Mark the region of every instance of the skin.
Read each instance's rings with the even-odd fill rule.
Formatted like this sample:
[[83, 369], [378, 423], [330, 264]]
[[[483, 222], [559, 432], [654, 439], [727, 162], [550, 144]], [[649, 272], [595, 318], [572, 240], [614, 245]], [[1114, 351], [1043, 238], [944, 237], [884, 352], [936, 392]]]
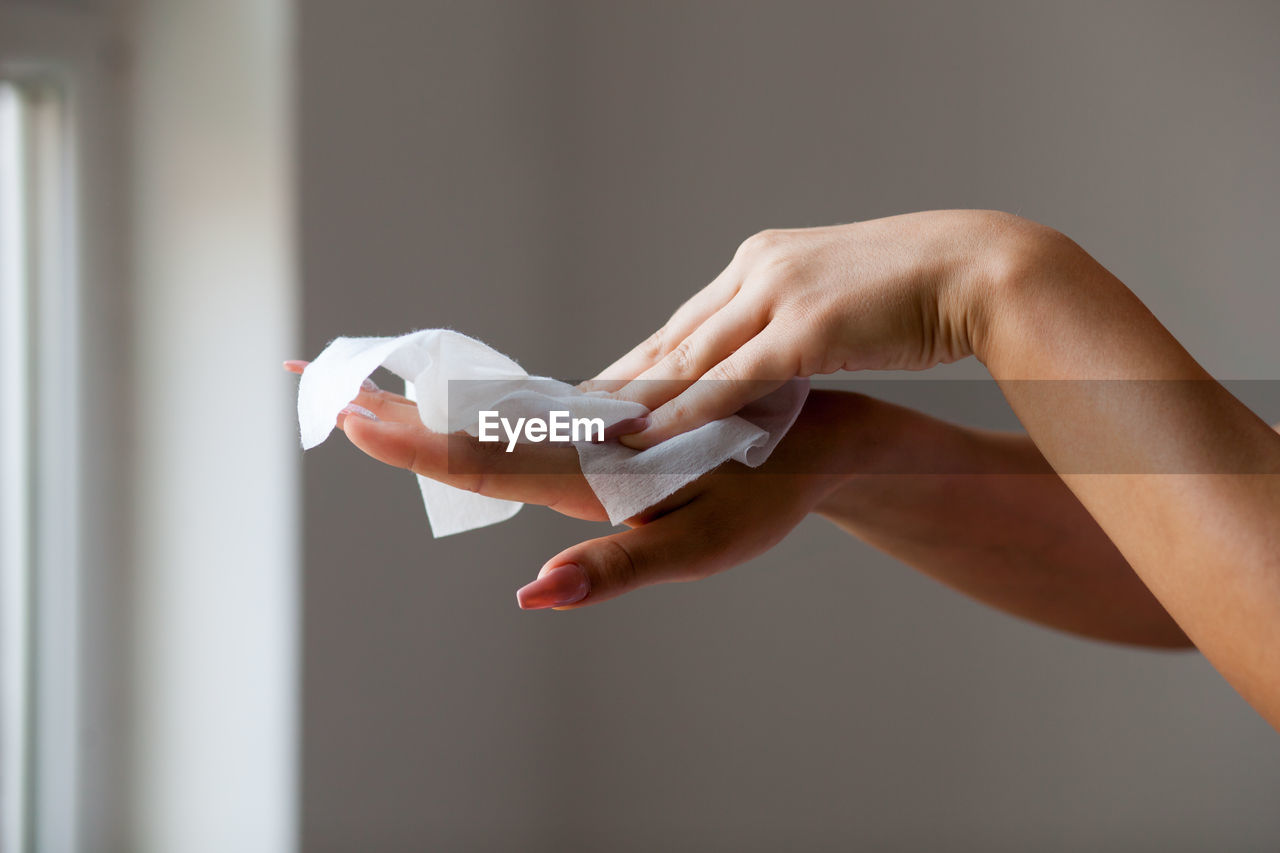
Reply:
[[[593, 384], [652, 409], [646, 428], [621, 440], [641, 449], [734, 411], [788, 378], [847, 369], [925, 368], [974, 355], [986, 365], [1026, 429], [1025, 436], [969, 430], [859, 395], [814, 391], [792, 430], [761, 469], [719, 468], [628, 523], [629, 530], [575, 545], [552, 558], [521, 595], [522, 606], [587, 606], [651, 583], [697, 579], [736, 565], [770, 548], [810, 512], [820, 513], [854, 535], [978, 600], [1041, 624], [1099, 639], [1171, 648], [1195, 645], [1270, 723], [1280, 729], [1280, 524], [1280, 436], [1211, 378], [1123, 284], [1062, 234], [1016, 217], [988, 211], [940, 211], [827, 228], [765, 232], [746, 241], [722, 275], [678, 310], [665, 327], [602, 373]], [[424, 431], [411, 402], [368, 389], [355, 401], [379, 419], [349, 414], [339, 420], [351, 441], [374, 458], [483, 493], [546, 505], [577, 518], [604, 517], [566, 447], [502, 454], [471, 443], [471, 475], [451, 474], [444, 437]]]

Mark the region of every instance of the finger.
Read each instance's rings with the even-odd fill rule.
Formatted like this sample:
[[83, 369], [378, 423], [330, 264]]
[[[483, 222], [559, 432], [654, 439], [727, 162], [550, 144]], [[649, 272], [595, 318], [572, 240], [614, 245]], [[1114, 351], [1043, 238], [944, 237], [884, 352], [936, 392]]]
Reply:
[[383, 419], [409, 423], [422, 423], [417, 403], [398, 394], [380, 389], [370, 380], [366, 379], [355, 399], [352, 402], [370, 409]]
[[731, 263], [716, 279], [685, 302], [660, 329], [639, 345], [599, 373], [595, 378], [580, 386], [583, 390], [613, 390], [654, 365], [705, 321], [730, 302], [740, 289], [741, 281], [735, 265]]
[[678, 396], [662, 405], [650, 414], [648, 426], [641, 432], [621, 437], [619, 442], [634, 449], [644, 450], [672, 437], [692, 430], [712, 421], [732, 415], [749, 403], [769, 393], [797, 374], [797, 364], [777, 335], [767, 334], [757, 335]]
[[381, 399], [405, 405], [416, 407], [416, 402], [400, 394], [382, 389], [376, 384], [372, 378], [367, 377], [362, 381], [361, 388], [361, 393], [377, 394]]
[[517, 602], [522, 609], [574, 608], [602, 602], [647, 585], [667, 582], [696, 580], [735, 564], [735, 549], [727, 536], [708, 531], [728, 530], [727, 525], [711, 523], [709, 504], [695, 501], [683, 509], [627, 531], [581, 543], [561, 552], [546, 563], [535, 580], [517, 591]]
[[350, 404], [360, 406], [373, 412], [381, 420], [409, 425], [421, 426], [422, 422], [417, 407], [412, 403], [404, 403], [372, 394], [362, 392]]
[[[417, 405], [402, 395], [380, 389], [371, 378], [366, 378], [362, 383], [360, 392], [354, 401], [367, 408], [377, 410], [377, 406], [384, 402], [393, 402], [413, 406]], [[310, 362], [305, 360], [287, 360], [282, 363], [285, 370], [293, 374], [301, 375]], [[364, 395], [378, 395], [373, 397]]]
[[712, 316], [661, 360], [614, 393], [618, 398], [638, 402], [652, 411], [674, 398], [753, 338], [765, 327], [767, 319], [758, 307], [737, 299]]
[[520, 444], [509, 454], [503, 442], [480, 442], [472, 436], [430, 432], [418, 421], [410, 423], [347, 415], [338, 422], [350, 441], [372, 458], [458, 488], [497, 498], [544, 505], [573, 517], [599, 520], [606, 517], [603, 508], [581, 474], [576, 450], [572, 447]]

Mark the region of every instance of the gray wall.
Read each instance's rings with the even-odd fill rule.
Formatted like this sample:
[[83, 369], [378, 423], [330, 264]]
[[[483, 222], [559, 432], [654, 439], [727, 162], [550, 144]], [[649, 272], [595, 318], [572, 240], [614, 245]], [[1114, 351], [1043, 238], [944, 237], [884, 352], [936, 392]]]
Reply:
[[[556, 3], [303, 0], [299, 20], [301, 246], [306, 352], [313, 354], [332, 336], [448, 325], [484, 338], [539, 373], [584, 377], [660, 323], [679, 301], [715, 274], [742, 238], [763, 227], [822, 224], [946, 206], [1006, 208], [1066, 230], [1131, 285], [1218, 376], [1274, 377], [1280, 125], [1280, 8], [1268, 3]], [[306, 456], [303, 831], [307, 851], [448, 849], [599, 850], [954, 849], [1273, 850], [1280, 841], [1280, 741], [1200, 658], [1115, 648], [1043, 631], [969, 602], [812, 519], [766, 557], [704, 583], [650, 589], [580, 613], [521, 613], [512, 594], [556, 550], [602, 530], [531, 507], [507, 525], [439, 541], [430, 538], [412, 480], [335, 441]], [[950, 368], [952, 376], [981, 375], [973, 363]]]

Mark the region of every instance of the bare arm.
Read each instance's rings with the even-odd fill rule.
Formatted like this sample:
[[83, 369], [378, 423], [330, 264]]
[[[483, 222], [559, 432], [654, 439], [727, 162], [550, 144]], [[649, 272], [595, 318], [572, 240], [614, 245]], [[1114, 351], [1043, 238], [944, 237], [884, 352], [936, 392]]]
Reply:
[[1189, 646], [1186, 636], [1130, 568], [1123, 557], [1026, 436], [962, 428], [898, 406], [855, 395], [835, 395], [812, 403], [832, 408], [832, 421], [846, 424], [849, 434], [837, 470], [851, 472], [816, 510], [853, 535], [960, 592], [999, 609], [1054, 628], [1109, 641], [1174, 648]]
[[[633, 529], [575, 545], [552, 558], [519, 596], [525, 607], [581, 607], [648, 584], [705, 577], [767, 550], [809, 511], [820, 511], [857, 535], [980, 600], [1040, 622], [1095, 637], [1170, 647], [1191, 640], [1273, 726], [1280, 721], [1280, 436], [1207, 375], [1123, 284], [1057, 232], [1000, 213], [949, 211], [795, 232], [769, 232], [747, 242], [724, 273], [680, 309], [663, 329], [611, 367], [601, 381], [655, 409], [645, 430], [623, 440], [642, 448], [728, 413], [791, 376], [847, 369], [922, 368], [974, 354], [987, 365], [1029, 433], [1027, 438], [966, 430], [855, 395], [816, 394], [767, 464], [751, 474], [715, 472], [628, 522]], [[580, 518], [599, 518], [600, 508], [579, 474], [527, 476], [520, 460], [485, 457], [497, 470], [461, 481], [446, 465], [445, 437], [425, 433], [412, 403], [370, 392], [359, 398], [386, 420], [346, 420], [347, 436], [374, 458], [496, 496], [543, 503]]]
[[1210, 377], [1127, 288], [1071, 241], [1047, 229], [1031, 228], [1004, 256], [1003, 273], [991, 279], [978, 297], [972, 343], [1045, 458], [1183, 630], [1231, 684], [1275, 726], [1280, 727], [1280, 436]]
[[[770, 547], [811, 510], [826, 516], [856, 536], [977, 600], [1044, 625], [1100, 639], [1164, 647], [1186, 647], [1185, 637], [1025, 436], [971, 430], [858, 394], [815, 391], [796, 424], [766, 465], [752, 472], [733, 465], [694, 484], [632, 522], [636, 529], [585, 543], [548, 562], [553, 567], [571, 558], [591, 574], [591, 604], [649, 583], [694, 579], [736, 564]], [[529, 457], [558, 452], [525, 445], [517, 454], [482, 454], [472, 465], [447, 465], [446, 439], [423, 430], [414, 405], [394, 394], [362, 390], [358, 403], [377, 413], [381, 421], [345, 418], [342, 425], [354, 442], [378, 459], [467, 488], [482, 488], [487, 494], [552, 505], [565, 514], [601, 519], [603, 512], [568, 458], [561, 476], [524, 471], [555, 469]], [[490, 465], [481, 482], [459, 472]]]
[[[654, 410], [644, 430], [621, 441], [642, 449], [731, 412], [789, 376], [866, 369], [922, 369], [975, 354], [996, 378], [1039, 453], [1169, 615], [1233, 686], [1274, 725], [1280, 728], [1280, 436], [1209, 376], [1129, 290], [1068, 238], [1018, 217], [987, 211], [937, 211], [833, 227], [764, 232], [746, 241], [721, 275], [677, 310], [664, 327], [604, 371], [599, 383]], [[1091, 542], [1069, 543], [1047, 523], [1081, 516], [1050, 479], [1042, 491], [1023, 494], [1011, 513], [1017, 529], [971, 514], [961, 501], [949, 511], [969, 522], [970, 550], [999, 551], [1012, 538], [1022, 541], [1016, 551], [1043, 555], [1079, 549], [1060, 566], [1076, 566], [1091, 583], [1120, 583], [1099, 561], [1119, 565], [1083, 519], [1074, 524]], [[954, 584], [973, 571], [910, 532], [911, 516], [881, 516], [891, 496], [862, 504], [842, 488], [839, 517], [865, 537]], [[1116, 626], [1085, 599], [1068, 608], [1062, 600], [1039, 607], [1055, 625], [1075, 625], [1083, 612], [1086, 633], [1113, 635]], [[1025, 613], [1037, 582], [996, 570], [1010, 582], [993, 593], [982, 578], [967, 588], [1007, 609]], [[932, 521], [946, 515], [928, 500], [949, 503], [913, 486], [907, 502]], [[1002, 463], [1019, 465], [1016, 445]], [[974, 492], [941, 480], [954, 494]], [[1149, 606], [1139, 620], [1153, 625]]]

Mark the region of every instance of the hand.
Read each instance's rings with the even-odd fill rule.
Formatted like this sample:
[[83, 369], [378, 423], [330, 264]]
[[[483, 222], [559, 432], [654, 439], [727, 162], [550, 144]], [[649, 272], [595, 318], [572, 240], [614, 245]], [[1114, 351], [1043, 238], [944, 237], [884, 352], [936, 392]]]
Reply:
[[1017, 231], [1038, 227], [1016, 217], [987, 211], [945, 211], [906, 215], [849, 225], [759, 233], [744, 242], [727, 268], [709, 285], [686, 302], [660, 330], [586, 384], [643, 404], [653, 411], [645, 430], [621, 438], [623, 443], [640, 450], [734, 412], [793, 377], [863, 369], [924, 369], [972, 355], [972, 329], [981, 320], [974, 295], [981, 289], [990, 251]]
[[[793, 428], [762, 467], [752, 470], [732, 462], [706, 475], [626, 523], [630, 530], [576, 544], [546, 561], [536, 580], [518, 591], [518, 602], [523, 609], [574, 608], [605, 601], [649, 584], [696, 580], [729, 568], [770, 549], [839, 484], [834, 478], [810, 472], [829, 470], [827, 455], [838, 450], [828, 426], [841, 420], [830, 410], [852, 396], [814, 393]], [[574, 448], [522, 444], [511, 454], [466, 436], [431, 433], [422, 425], [414, 402], [368, 383], [337, 423], [353, 444], [375, 459], [457, 487], [494, 497], [544, 505], [572, 517], [604, 521], [605, 512], [578, 469]], [[304, 363], [292, 361], [290, 369], [300, 372]]]

